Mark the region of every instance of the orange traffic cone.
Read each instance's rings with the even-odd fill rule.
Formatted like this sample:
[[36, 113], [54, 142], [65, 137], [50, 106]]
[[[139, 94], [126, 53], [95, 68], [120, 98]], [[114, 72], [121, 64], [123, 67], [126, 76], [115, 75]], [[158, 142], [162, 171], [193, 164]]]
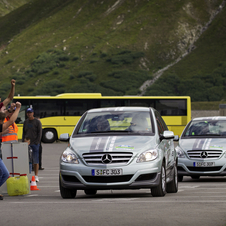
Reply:
[[35, 176], [32, 176], [32, 182], [31, 180], [30, 190], [41, 190], [37, 188], [36, 179], [35, 181]]

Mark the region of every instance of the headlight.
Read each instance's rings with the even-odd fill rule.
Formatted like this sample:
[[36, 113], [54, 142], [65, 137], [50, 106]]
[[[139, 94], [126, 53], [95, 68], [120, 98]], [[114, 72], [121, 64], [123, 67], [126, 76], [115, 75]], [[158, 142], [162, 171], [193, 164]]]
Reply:
[[64, 162], [69, 163], [79, 164], [79, 162], [77, 156], [72, 151], [67, 149], [67, 150], [64, 151], [61, 156], [61, 160]]
[[137, 158], [137, 163], [151, 161], [157, 158], [158, 157], [158, 153], [157, 150], [149, 150], [147, 151], [146, 151], [139, 155], [138, 160]]
[[185, 158], [185, 155], [183, 150], [182, 150], [178, 145], [175, 149], [177, 153], [178, 158]]

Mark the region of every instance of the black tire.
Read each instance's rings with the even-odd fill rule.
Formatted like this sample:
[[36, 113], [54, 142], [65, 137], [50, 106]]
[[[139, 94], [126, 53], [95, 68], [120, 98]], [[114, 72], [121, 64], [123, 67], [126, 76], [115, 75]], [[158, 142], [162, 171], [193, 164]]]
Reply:
[[178, 181], [181, 182], [183, 181], [183, 175], [178, 175]]
[[44, 129], [42, 132], [42, 142], [45, 143], [54, 143], [52, 142], [56, 141], [57, 137], [57, 133], [55, 129]]
[[172, 181], [167, 184], [166, 189], [167, 193], [177, 193], [178, 189], [178, 176], [177, 167], [175, 164], [174, 169], [174, 177]]
[[160, 178], [160, 182], [158, 186], [153, 188], [151, 188], [151, 193], [153, 197], [161, 197], [165, 196], [166, 192], [166, 175], [164, 162], [162, 165]]
[[75, 198], [76, 194], [77, 194], [77, 190], [65, 189], [67, 188], [62, 187], [60, 179], [59, 181], [60, 193], [62, 198], [65, 199], [70, 199]]
[[97, 191], [98, 190], [91, 189], [88, 189], [84, 190], [85, 194], [88, 195], [96, 195]]
[[199, 179], [201, 177], [199, 176], [191, 176], [192, 179]]

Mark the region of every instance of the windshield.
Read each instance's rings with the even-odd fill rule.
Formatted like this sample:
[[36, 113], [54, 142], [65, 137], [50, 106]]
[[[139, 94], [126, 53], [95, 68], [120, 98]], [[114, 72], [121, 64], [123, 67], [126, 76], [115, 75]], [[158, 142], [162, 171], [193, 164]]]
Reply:
[[107, 111], [109, 112], [102, 112], [88, 113], [81, 124], [77, 134], [101, 133], [112, 132], [116, 132], [129, 133], [127, 132], [138, 133], [140, 132], [145, 133], [153, 133], [153, 125], [152, 125], [149, 112], [115, 112], [116, 111], [111, 112]]
[[226, 120], [218, 120], [211, 119], [207, 120], [198, 120], [192, 121], [190, 125], [187, 128], [184, 134], [184, 136], [226, 136]]

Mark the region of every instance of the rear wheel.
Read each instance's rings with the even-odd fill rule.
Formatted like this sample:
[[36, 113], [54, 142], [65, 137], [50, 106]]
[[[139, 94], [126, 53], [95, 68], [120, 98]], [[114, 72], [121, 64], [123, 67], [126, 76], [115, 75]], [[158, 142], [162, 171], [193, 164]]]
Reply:
[[178, 190], [178, 178], [177, 167], [175, 164], [174, 169], [174, 177], [172, 181], [167, 184], [166, 189], [167, 193], [176, 193]]
[[181, 182], [183, 181], [183, 176], [182, 175], [178, 175], [178, 181]]
[[201, 177], [199, 176], [191, 176], [192, 179], [199, 179]]
[[54, 143], [52, 142], [56, 141], [57, 137], [57, 134], [55, 129], [44, 129], [42, 132], [42, 141], [45, 143]]
[[84, 190], [85, 194], [88, 195], [96, 195], [97, 191], [98, 190], [91, 189], [88, 189]]
[[153, 188], [151, 188], [151, 193], [153, 197], [160, 197], [165, 196], [166, 192], [166, 176], [164, 163], [163, 162], [161, 169], [160, 182], [158, 186]]
[[65, 199], [75, 198], [76, 194], [77, 194], [77, 190], [65, 189], [67, 188], [62, 187], [60, 179], [59, 181], [60, 193], [62, 198]]

